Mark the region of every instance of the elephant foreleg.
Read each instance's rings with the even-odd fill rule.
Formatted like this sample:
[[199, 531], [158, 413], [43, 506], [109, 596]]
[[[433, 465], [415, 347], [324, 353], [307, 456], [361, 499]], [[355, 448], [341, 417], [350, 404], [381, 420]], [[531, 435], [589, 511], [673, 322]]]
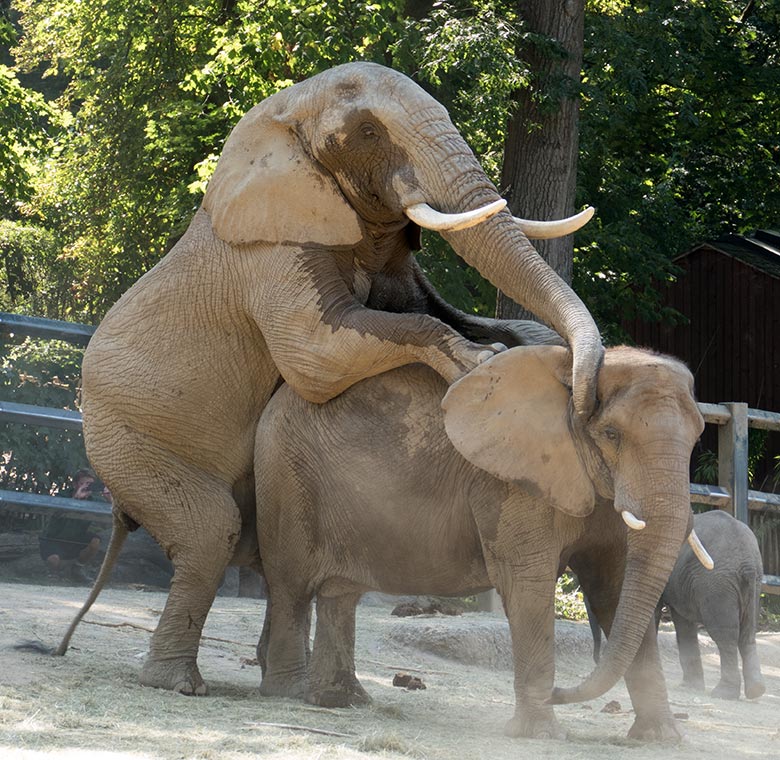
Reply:
[[650, 741], [679, 741], [682, 737], [682, 733], [671, 711], [668, 701], [668, 695], [657, 645], [657, 634], [655, 620], [651, 620], [635, 657], [624, 676], [633, 705], [636, 718], [628, 733], [628, 738]]
[[698, 639], [698, 625], [695, 621], [691, 621], [679, 614], [674, 608], [670, 607], [670, 611], [674, 625], [680, 663], [683, 673], [682, 685], [694, 689], [703, 691], [705, 687], [704, 676]]
[[[628, 734], [629, 738], [657, 741], [676, 740], [681, 739], [681, 733], [668, 704], [668, 696], [657, 646], [656, 620], [652, 618], [634, 660], [625, 673], [625, 679], [636, 717]], [[597, 623], [609, 636], [620, 597], [623, 571], [620, 551], [615, 547], [599, 546], [597, 551], [583, 551], [570, 557], [569, 564], [577, 575]], [[606, 561], [604, 557], [613, 557], [612, 561]]]
[[318, 251], [309, 255], [300, 254], [274, 260], [277, 265], [284, 264], [285, 275], [280, 285], [278, 272], [271, 282], [273, 289], [258, 292], [250, 310], [261, 330], [274, 362], [285, 380], [303, 397], [316, 403], [323, 403], [339, 394], [358, 381], [407, 364], [421, 362], [431, 367], [450, 384], [499, 350], [469, 341], [444, 323], [425, 314], [393, 313], [370, 309], [361, 305], [347, 288], [333, 258]]
[[374, 276], [374, 281], [367, 304], [370, 308], [394, 312], [421, 313], [427, 314], [441, 321], [469, 340], [481, 344], [501, 343], [509, 347], [524, 345], [565, 345], [565, 341], [555, 332], [542, 324], [531, 320], [501, 320], [464, 313], [445, 301], [432, 285], [413, 256], [409, 255], [401, 268], [395, 265], [392, 274], [381, 272]]
[[360, 597], [359, 592], [332, 597], [319, 594], [316, 602], [317, 616], [315, 638], [310, 667], [306, 699], [310, 703], [327, 707], [343, 707], [370, 703], [371, 699], [358, 680], [355, 671], [354, 653], [355, 641], [355, 610]]
[[551, 512], [540, 510], [530, 498], [527, 505], [504, 510], [500, 519], [501, 529], [494, 538], [486, 538], [495, 533], [496, 517], [491, 507], [473, 510], [483, 541], [483, 548], [489, 578], [501, 597], [510, 624], [514, 667], [515, 713], [505, 726], [505, 734], [515, 737], [564, 739], [566, 734], [556, 719], [553, 706], [545, 703], [552, 693], [554, 682], [554, 594], [560, 553], [552, 535], [553, 519]]

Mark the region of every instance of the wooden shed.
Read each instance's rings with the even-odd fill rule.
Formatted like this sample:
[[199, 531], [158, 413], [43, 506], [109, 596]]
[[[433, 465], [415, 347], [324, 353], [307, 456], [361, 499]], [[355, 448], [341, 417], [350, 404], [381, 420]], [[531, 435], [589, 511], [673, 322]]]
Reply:
[[682, 358], [695, 374], [697, 399], [706, 402], [744, 401], [754, 408], [780, 412], [780, 231], [759, 230], [752, 236], [728, 235], [716, 241], [702, 244], [679, 256], [674, 262], [684, 270], [678, 279], [663, 288], [662, 301], [684, 315], [689, 323], [671, 326], [634, 320], [623, 324], [636, 343]]
[[[687, 318], [687, 323], [670, 326], [636, 320], [625, 322], [624, 327], [638, 345], [645, 346], [682, 358], [694, 373], [696, 395], [700, 401], [712, 403], [743, 401], [753, 408], [780, 412], [780, 231], [759, 230], [753, 236], [727, 235], [715, 241], [702, 244], [679, 256], [675, 261], [683, 271], [676, 281], [663, 286], [661, 297], [664, 305], [673, 307]], [[766, 574], [780, 575], [780, 526], [776, 515], [751, 511], [749, 522], [759, 541]], [[753, 488], [770, 491], [778, 488], [774, 478], [776, 456], [780, 456], [780, 434], [770, 433], [764, 444], [763, 456], [755, 465]], [[709, 424], [693, 457], [692, 472], [695, 468], [703, 450], [717, 450], [717, 430]]]

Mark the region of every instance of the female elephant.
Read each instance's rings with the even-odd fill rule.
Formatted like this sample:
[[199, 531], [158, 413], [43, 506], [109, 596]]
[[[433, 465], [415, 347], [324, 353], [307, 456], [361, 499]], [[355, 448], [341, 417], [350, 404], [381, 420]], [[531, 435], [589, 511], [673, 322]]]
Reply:
[[759, 698], [765, 690], [756, 644], [759, 604], [763, 574], [763, 564], [757, 540], [750, 528], [726, 513], [718, 510], [694, 516], [694, 523], [697, 533], [706, 544], [716, 564], [716, 570], [704, 572], [688, 546], [682, 548], [660, 602], [668, 606], [674, 623], [684, 684], [694, 688], [704, 690], [704, 678], [698, 640], [698, 625], [702, 624], [716, 643], [720, 654], [721, 679], [712, 692], [714, 696], [738, 700], [741, 689], [738, 660], [741, 653], [746, 698]]
[[[512, 326], [466, 318], [442, 302], [422, 278], [410, 253], [420, 223], [441, 230], [462, 257], [500, 288], [556, 328], [574, 350], [575, 403], [587, 417], [602, 349], [595, 325], [581, 302], [532, 249], [518, 220], [513, 218], [448, 118], [446, 110], [409, 79], [384, 67], [363, 63], [340, 66], [272, 96], [248, 112], [230, 134], [201, 207], [178, 244], [119, 300], [98, 327], [82, 363], [84, 435], [90, 462], [115, 496], [115, 554], [128, 530], [141, 523], [174, 561], [175, 578], [140, 679], [144, 684], [199, 694], [206, 688], [195, 664], [201, 629], [227, 563], [257, 563], [252, 466], [255, 427], [261, 412], [282, 377], [306, 399], [323, 403], [361, 379], [412, 362], [424, 362], [451, 383], [498, 349], [483, 343], [513, 337]], [[64, 653], [72, 628], [58, 650]]]
[[[365, 702], [366, 696], [354, 673], [354, 617], [356, 600], [366, 590], [419, 594], [467, 594], [493, 585], [501, 595], [511, 629], [515, 669], [516, 712], [506, 729], [515, 736], [561, 736], [551, 703], [584, 700], [601, 695], [625, 674], [637, 716], [631, 736], [676, 737], [657, 652], [653, 611], [682, 544], [691, 529], [687, 462], [704, 423], [693, 398], [691, 373], [675, 360], [631, 348], [607, 349], [598, 384], [599, 409], [587, 423], [571, 410], [569, 352], [555, 345], [516, 348], [493, 357], [450, 388], [425, 366], [409, 366], [362, 382], [322, 407], [314, 407], [284, 386], [267, 405], [258, 426], [256, 448], [258, 539], [273, 606], [263, 693], [307, 698], [321, 704]], [[599, 663], [585, 682], [571, 691], [553, 690], [554, 590], [560, 564], [573, 567], [609, 640]], [[317, 596], [317, 629], [309, 669], [306, 656], [308, 605]]]

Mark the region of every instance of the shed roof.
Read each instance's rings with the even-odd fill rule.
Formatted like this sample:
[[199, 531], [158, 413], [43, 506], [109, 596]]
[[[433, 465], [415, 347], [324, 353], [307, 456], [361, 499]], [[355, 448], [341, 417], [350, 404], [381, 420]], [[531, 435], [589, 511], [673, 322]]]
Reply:
[[714, 241], [701, 244], [675, 258], [675, 261], [679, 261], [693, 253], [705, 248], [711, 249], [732, 257], [752, 267], [773, 277], [780, 279], [780, 231], [774, 230], [758, 230], [750, 237], [734, 234], [728, 234]]

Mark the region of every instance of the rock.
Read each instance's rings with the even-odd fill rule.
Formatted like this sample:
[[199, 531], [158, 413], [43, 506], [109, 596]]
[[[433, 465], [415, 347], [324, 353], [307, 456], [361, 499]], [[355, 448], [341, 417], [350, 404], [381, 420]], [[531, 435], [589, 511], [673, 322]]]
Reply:
[[[448, 617], [409, 617], [391, 626], [386, 636], [392, 643], [410, 647], [442, 657], [473, 665], [495, 669], [513, 669], [511, 638], [507, 620], [503, 615], [484, 613], [466, 613], [456, 618]], [[588, 624], [559, 620], [555, 622], [556, 644], [556, 657], [574, 656], [578, 658], [590, 658], [592, 651], [592, 638]]]
[[392, 686], [401, 687], [411, 691], [414, 690], [424, 690], [427, 688], [420, 678], [404, 673], [396, 673], [393, 679]]

